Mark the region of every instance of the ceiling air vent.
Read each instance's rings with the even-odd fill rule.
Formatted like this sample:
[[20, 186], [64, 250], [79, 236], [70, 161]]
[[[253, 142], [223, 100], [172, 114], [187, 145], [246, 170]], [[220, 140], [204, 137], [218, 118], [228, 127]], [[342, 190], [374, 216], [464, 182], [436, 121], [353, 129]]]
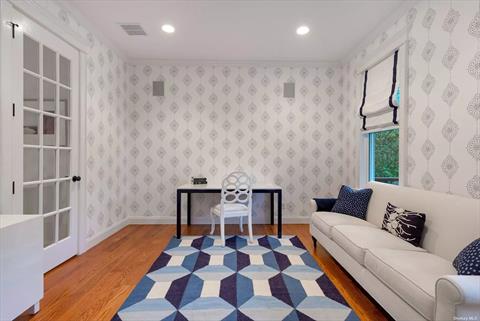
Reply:
[[130, 24], [120, 24], [120, 26], [128, 35], [133, 36], [141, 36], [139, 35], [145, 36], [146, 34], [146, 33], [141, 26], [142, 25], [132, 23]]

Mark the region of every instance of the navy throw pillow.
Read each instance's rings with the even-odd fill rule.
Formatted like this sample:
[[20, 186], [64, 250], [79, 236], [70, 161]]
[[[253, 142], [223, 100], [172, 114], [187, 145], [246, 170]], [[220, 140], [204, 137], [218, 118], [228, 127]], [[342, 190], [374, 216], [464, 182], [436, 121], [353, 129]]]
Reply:
[[332, 208], [332, 212], [340, 213], [356, 217], [365, 220], [367, 212], [369, 201], [373, 192], [372, 189], [364, 189], [356, 190], [349, 187], [345, 185], [343, 185], [340, 190], [337, 200]]
[[385, 215], [383, 220], [382, 229], [418, 247], [420, 244], [426, 218], [424, 213], [415, 212], [400, 208], [388, 202]]
[[318, 212], [330, 212], [332, 209], [337, 199], [333, 198], [313, 198], [313, 199], [316, 203]]
[[457, 270], [458, 275], [480, 275], [480, 238], [475, 240], [463, 249], [457, 256], [454, 260], [453, 263], [454, 268]]

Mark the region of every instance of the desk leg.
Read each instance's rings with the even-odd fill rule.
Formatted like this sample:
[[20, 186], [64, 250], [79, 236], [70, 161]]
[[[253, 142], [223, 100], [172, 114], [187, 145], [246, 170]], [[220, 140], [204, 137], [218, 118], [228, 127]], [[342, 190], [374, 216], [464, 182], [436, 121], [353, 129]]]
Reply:
[[278, 238], [282, 238], [282, 191], [280, 190], [277, 194], [278, 210], [278, 225], [277, 223]]
[[187, 193], [187, 225], [190, 226], [191, 224], [191, 193]]
[[272, 193], [274, 192], [270, 193], [270, 205], [271, 221], [271, 225], [274, 225], [274, 193]]
[[176, 196], [177, 202], [177, 224], [176, 228], [177, 230], [177, 239], [180, 239], [181, 237], [181, 193], [178, 189], [177, 191], [177, 198]]

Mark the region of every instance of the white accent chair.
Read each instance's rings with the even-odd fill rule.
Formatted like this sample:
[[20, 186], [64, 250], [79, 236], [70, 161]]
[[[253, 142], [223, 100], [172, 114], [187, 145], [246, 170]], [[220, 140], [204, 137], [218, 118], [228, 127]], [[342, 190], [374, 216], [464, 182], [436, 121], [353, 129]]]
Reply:
[[222, 182], [221, 203], [211, 208], [210, 214], [211, 216], [211, 236], [215, 230], [215, 216], [220, 217], [220, 224], [222, 244], [225, 247], [225, 218], [240, 217], [240, 231], [243, 232], [243, 217], [247, 217], [250, 242], [253, 242], [252, 225], [252, 186], [251, 179], [245, 172], [237, 171], [229, 174]]

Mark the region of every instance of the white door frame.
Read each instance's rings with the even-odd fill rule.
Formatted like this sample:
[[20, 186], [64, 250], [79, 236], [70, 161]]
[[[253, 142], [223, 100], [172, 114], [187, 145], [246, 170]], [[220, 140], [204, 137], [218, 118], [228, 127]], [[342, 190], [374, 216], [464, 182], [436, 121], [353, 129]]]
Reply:
[[[80, 183], [78, 197], [78, 207], [77, 211], [78, 227], [78, 254], [85, 252], [86, 248], [86, 84], [87, 80], [86, 65], [86, 58], [90, 49], [86, 40], [50, 12], [43, 7], [39, 0], [9, 0], [0, 2], [0, 17], [1, 21], [0, 42], [2, 49], [0, 55], [0, 101], [1, 105], [0, 120], [5, 123], [3, 119], [12, 116], [10, 112], [12, 103], [6, 93], [11, 92], [10, 86], [14, 84], [11, 77], [15, 73], [10, 68], [13, 50], [13, 40], [11, 36], [11, 27], [7, 24], [11, 20], [13, 9], [15, 9], [40, 25], [78, 50], [79, 54], [78, 104], [79, 116], [78, 123], [79, 127], [78, 140], [78, 175], [84, 178]], [[16, 182], [16, 188], [21, 188], [21, 181], [14, 177], [13, 165], [10, 157], [6, 157], [6, 152], [8, 153], [14, 149], [10, 144], [8, 128], [1, 128], [0, 133], [0, 174], [2, 178], [0, 184], [0, 214], [20, 214], [20, 201], [16, 199], [12, 192], [12, 181]]]

